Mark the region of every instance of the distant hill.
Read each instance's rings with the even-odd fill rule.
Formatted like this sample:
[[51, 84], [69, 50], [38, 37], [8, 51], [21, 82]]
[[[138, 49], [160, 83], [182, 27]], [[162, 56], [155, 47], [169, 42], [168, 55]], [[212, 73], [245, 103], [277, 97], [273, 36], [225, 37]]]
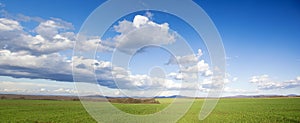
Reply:
[[288, 94], [290, 95], [240, 95], [232, 96], [222, 97], [225, 98], [271, 98], [286, 97], [300, 97], [300, 95], [292, 94]]
[[109, 97], [98, 95], [93, 95], [81, 97], [80, 98], [76, 96], [61, 96], [43, 95], [26, 95], [8, 94], [0, 94], [0, 99], [10, 99], [29, 100], [52, 100], [71, 101], [78, 101], [81, 99], [82, 99], [86, 101], [107, 101], [114, 103], [128, 103], [128, 104], [132, 103], [137, 104], [135, 103], [150, 104], [159, 104], [159, 101], [155, 100], [155, 98], [132, 98], [124, 97], [120, 98], [116, 97]]
[[173, 95], [171, 96], [157, 96], [154, 98], [194, 98], [192, 97], [185, 96], [177, 95]]
[[60, 96], [44, 95], [25, 95], [9, 94], [0, 94], [0, 99], [18, 99], [33, 100], [66, 100], [73, 101], [77, 101], [80, 99], [76, 96]]
[[[56, 100], [75, 101], [79, 101], [80, 99], [92, 101], [105, 101], [109, 100], [111, 102], [129, 103], [133, 102], [150, 103], [160, 103], [158, 102], [154, 102], [156, 101], [152, 99], [159, 98], [202, 98], [202, 99], [207, 97], [191, 97], [178, 95], [166, 96], [157, 96], [153, 98], [143, 97], [113, 97], [98, 95], [91, 95], [80, 97], [80, 98], [76, 96], [68, 96], [48, 95], [27, 95], [7, 94], [0, 94], [0, 99], [14, 99], [41, 100]], [[300, 97], [300, 95], [294, 94], [291, 94], [287, 95], [238, 95], [234, 96], [220, 97], [221, 98], [270, 98], [289, 97]]]

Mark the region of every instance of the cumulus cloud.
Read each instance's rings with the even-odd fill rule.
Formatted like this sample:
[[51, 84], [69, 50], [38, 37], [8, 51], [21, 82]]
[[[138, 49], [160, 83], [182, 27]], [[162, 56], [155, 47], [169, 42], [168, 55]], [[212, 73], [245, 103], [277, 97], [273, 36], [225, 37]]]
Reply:
[[[151, 77], [147, 75], [137, 74], [131, 74], [130, 71], [125, 70], [124, 68], [118, 67], [113, 67], [112, 70], [113, 78], [112, 78], [108, 75], [103, 76], [99, 74], [99, 81], [98, 79], [99, 84], [110, 88], [116, 88], [134, 90], [139, 90], [143, 91], [150, 90], [162, 90], [166, 89], [171, 90], [181, 89], [181, 87], [182, 87], [180, 82], [176, 82], [172, 80], [167, 78]], [[100, 72], [105, 74], [103, 70], [104, 69], [98, 70], [102, 71]]]
[[[212, 89], [222, 89], [224, 85], [225, 86], [230, 83], [236, 82], [238, 78], [231, 75], [227, 73], [225, 76], [226, 77], [218, 76], [209, 76], [211, 77], [198, 78], [198, 81], [194, 81], [190, 83], [185, 83], [185, 86], [181, 86], [187, 88], [185, 89], [193, 90], [195, 89], [200, 91], [203, 92], [207, 92]], [[167, 77], [172, 78], [176, 80], [183, 80], [185, 78], [192, 77], [190, 76], [194, 74], [190, 74], [186, 73], [187, 74], [182, 73], [178, 73], [172, 72], [167, 75]], [[196, 85], [198, 87], [195, 87]], [[192, 87], [193, 85], [194, 87]]]
[[201, 48], [200, 50], [199, 48], [197, 54], [193, 54], [184, 56], [174, 56], [176, 57], [171, 56], [169, 60], [166, 64], [168, 65], [177, 64], [193, 64], [197, 62], [198, 62], [199, 58], [203, 55]]
[[2, 25], [0, 29], [1, 33], [0, 34], [0, 41], [1, 39], [0, 46], [3, 48], [14, 52], [23, 51], [27, 51], [35, 55], [47, 54], [54, 53], [58, 52], [62, 50], [71, 49], [73, 46], [72, 42], [75, 36], [74, 32], [58, 31], [61, 29], [68, 29], [72, 27], [64, 27], [66, 26], [70, 26], [72, 25], [67, 25], [61, 24], [59, 24], [64, 22], [58, 22], [53, 20], [49, 20], [45, 22], [40, 23], [36, 30], [37, 31], [37, 35], [31, 34], [25, 31], [21, 25], [16, 21], [10, 19], [2, 18], [1, 19], [5, 21], [0, 21], [0, 25]]
[[89, 36], [79, 35], [76, 40], [76, 45], [75, 49], [78, 51], [83, 51], [87, 52], [89, 51], [93, 51], [97, 50], [97, 52], [111, 52], [113, 51], [115, 47], [115, 43], [114, 42], [106, 41], [101, 40], [99, 36]]
[[21, 30], [22, 28], [22, 27], [19, 23], [19, 22], [12, 20], [4, 18], [0, 18], [0, 31], [8, 31]]
[[[95, 36], [94, 37], [80, 36], [77, 38], [75, 33], [71, 31], [73, 28], [72, 24], [56, 18], [52, 18], [49, 20], [42, 21], [33, 31], [36, 33], [29, 33], [25, 31], [18, 21], [12, 19], [2, 18], [0, 20], [1, 41], [0, 44], [2, 48], [0, 51], [0, 75], [5, 76], [10, 76], [16, 78], [47, 79], [51, 80], [73, 82], [72, 72], [72, 65], [76, 67], [73, 68], [77, 72], [77, 77], [87, 82], [95, 81], [95, 79], [89, 77], [96, 74], [96, 80], [101, 85], [111, 88], [116, 88], [117, 86], [113, 79], [115, 79], [120, 82], [118, 86], [125, 89], [133, 88], [136, 87], [145, 88], [146, 86], [168, 88], [178, 88], [178, 84], [174, 84], [172, 80], [155, 79], [153, 80], [149, 77], [145, 75], [131, 75], [130, 72], [123, 68], [114, 66], [109, 62], [83, 58], [84, 57], [76, 57], [70, 58], [59, 53], [65, 50], [72, 49], [75, 41], [77, 41], [77, 50], [86, 51], [97, 47], [99, 51], [103, 52], [108, 51], [112, 51], [115, 46], [115, 44], [107, 42], [101, 41], [99, 37]], [[131, 40], [141, 34], [148, 34], [153, 28], [155, 33], [149, 34], [145, 38], [153, 36], [154, 38], [157, 33], [164, 35], [161, 37], [168, 36], [167, 44], [168, 43], [173, 41], [173, 37], [168, 32], [168, 24], [157, 24], [147, 19], [147, 17], [141, 16], [137, 16], [133, 22], [124, 21], [122, 22], [116, 28], [121, 34], [114, 39], [120, 38], [123, 36], [131, 38], [128, 43], [137, 44]], [[125, 22], [128, 22], [136, 31], [136, 35], [127, 33]], [[125, 48], [127, 44], [120, 40], [116, 40], [118, 47]], [[159, 39], [155, 39], [149, 41], [160, 42]], [[142, 29], [148, 27], [152, 29]], [[146, 40], [141, 40], [141, 42], [146, 42]]]
[[[11, 52], [8, 50], [1, 50], [0, 53], [1, 58], [0, 65], [0, 75], [9, 76], [17, 78], [45, 79], [60, 81], [73, 82], [72, 69], [72, 64], [74, 65], [73, 69], [76, 74], [76, 78], [84, 82], [93, 83], [96, 81], [101, 85], [113, 89], [117, 88], [124, 89], [161, 89], [181, 89], [181, 84], [169, 79], [161, 78], [154, 78], [147, 75], [133, 75], [127, 70], [121, 67], [111, 65], [111, 62], [104, 61], [100, 61], [93, 59], [88, 59], [81, 57], [73, 57], [73, 62], [62, 56], [58, 54], [43, 55], [37, 56], [31, 55], [26, 52]], [[96, 78], [90, 78], [92, 77], [96, 74]]]
[[176, 64], [180, 65], [182, 69], [179, 72], [181, 73], [177, 75], [176, 76], [172, 75], [176, 79], [182, 79], [185, 75], [181, 74], [184, 73], [198, 73], [203, 76], [207, 77], [212, 75], [213, 74], [211, 70], [210, 69], [209, 64], [199, 58], [203, 55], [201, 48], [200, 50], [199, 48], [197, 54], [194, 54], [182, 56], [171, 56], [169, 60], [166, 64], [168, 65], [172, 65]]
[[238, 77], [235, 77], [231, 80], [234, 82], [238, 80]]
[[[30, 82], [24, 81], [20, 82], [0, 81], [0, 93], [17, 94], [36, 94], [55, 95], [77, 95], [78, 91], [79, 92], [84, 95], [93, 95], [100, 94], [99, 92], [91, 91], [90, 88], [88, 88], [80, 90], [76, 90], [73, 84], [74, 83], [67, 82], [63, 82], [49, 81], [42, 83], [38, 82]], [[77, 83], [77, 86], [96, 86], [88, 83]]]
[[153, 19], [151, 18], [155, 15], [154, 14], [148, 11], [144, 14], [150, 19]]
[[204, 62], [206, 61], [202, 60], [201, 60], [197, 62], [197, 64], [192, 66], [188, 66], [184, 68], [180, 71], [185, 72], [191, 73], [189, 72], [194, 73], [199, 73], [204, 76], [210, 76], [212, 75], [212, 71], [210, 69], [208, 64]]
[[201, 82], [201, 86], [202, 88], [213, 89], [218, 89], [223, 88], [223, 86], [227, 84], [235, 81], [235, 77], [232, 77], [228, 74], [227, 73], [225, 77], [219, 76], [214, 76], [210, 78], [207, 78], [203, 79], [202, 84]]
[[[44, 79], [58, 81], [73, 82], [72, 67], [77, 76], [75, 78], [88, 83], [96, 81], [101, 85], [113, 89], [117, 88], [126, 89], [142, 90], [161, 89], [159, 90], [197, 89], [194, 84], [194, 83], [182, 84], [173, 79], [167, 78], [150, 77], [147, 75], [131, 74], [131, 72], [124, 68], [118, 66], [114, 66], [111, 62], [85, 58], [74, 56], [75, 57], [65, 56], [62, 52], [67, 50], [71, 50], [76, 42], [76, 49], [80, 51], [88, 51], [96, 48], [101, 52], [111, 52], [116, 48], [121, 51], [127, 53], [131, 53], [135, 52], [135, 49], [145, 45], [151, 44], [162, 45], [174, 43], [176, 37], [172, 32], [171, 34], [168, 23], [158, 24], [150, 20], [149, 17], [137, 15], [132, 22], [126, 20], [122, 21], [116, 26], [114, 28], [120, 34], [111, 39], [115, 42], [102, 41], [99, 36], [78, 36], [73, 31], [74, 28], [72, 24], [56, 18], [51, 18], [47, 20], [40, 19], [38, 26], [29, 32], [16, 20], [9, 18], [0, 18], [0, 76], [8, 76], [16, 78]], [[181, 62], [197, 61], [200, 71], [206, 74], [209, 68], [207, 64], [196, 59], [202, 56], [202, 51], [199, 50], [195, 60], [195, 56], [183, 56]], [[64, 88], [57, 88], [52, 90], [56, 92], [72, 92], [72, 90]], [[23, 16], [24, 21], [33, 21], [29, 16]], [[35, 89], [39, 91], [47, 92], [46, 88], [43, 87]], [[189, 75], [185, 74], [181, 76], [177, 76], [177, 81], [179, 78], [190, 77]], [[189, 71], [195, 70], [193, 68], [185, 68]]]
[[121, 33], [113, 38], [113, 39], [116, 43], [116, 48], [121, 51], [130, 54], [134, 53], [140, 49], [141, 48], [148, 45], [161, 45], [170, 44], [174, 42], [176, 37], [175, 34], [171, 33], [169, 29], [169, 25], [168, 23], [158, 24], [150, 20], [149, 19], [148, 17], [140, 15], [136, 15], [134, 18], [133, 22], [128, 21], [126, 20], [119, 22], [119, 24], [115, 26], [114, 27], [116, 31], [116, 32]]
[[153, 90], [160, 89], [166, 89], [168, 90], [177, 89], [177, 90], [181, 88], [181, 83], [177, 83], [172, 80], [171, 80], [164, 78], [150, 77], [146, 75], [131, 75], [130, 77], [133, 82], [134, 83], [130, 82], [133, 84], [133, 87], [137, 87], [141, 89], [149, 89]]
[[61, 31], [66, 30], [70, 30], [74, 29], [73, 25], [70, 23], [57, 18], [52, 18], [52, 20], [48, 20], [40, 23], [35, 29], [35, 32], [41, 36], [43, 37], [51, 40], [55, 36]]
[[[71, 24], [62, 20], [56, 18], [52, 18], [52, 20], [43, 21], [35, 28], [36, 34], [29, 33], [24, 30], [20, 23], [14, 20], [5, 18], [0, 18], [0, 48], [1, 46], [0, 53], [0, 75], [5, 76], [10, 76], [16, 78], [46, 79], [54, 80], [59, 81], [73, 81], [72, 74], [72, 65], [70, 56], [64, 56], [60, 51], [70, 50], [73, 48], [73, 44], [77, 41], [76, 34], [68, 30], [73, 28]], [[100, 37], [87, 37], [83, 38], [81, 36], [80, 40], [84, 40], [78, 45], [78, 49], [86, 51], [99, 46], [97, 50], [106, 51], [111, 50], [111, 44], [105, 43], [98, 38]], [[90, 72], [82, 71], [82, 77], [92, 74], [90, 69]], [[91, 66], [91, 64], [87, 64], [86, 66]]]
[[300, 77], [296, 77], [296, 78], [291, 80], [280, 82], [273, 81], [268, 75], [262, 75], [260, 76], [255, 76], [251, 77], [250, 82], [253, 83], [257, 84], [258, 88], [258, 89], [263, 90], [282, 89], [286, 89], [299, 87], [300, 85]]
[[259, 91], [255, 90], [249, 90], [241, 89], [226, 87], [224, 87], [223, 92], [228, 93], [237, 94], [238, 95], [243, 94], [256, 93]]
[[167, 76], [176, 80], [181, 80], [185, 77], [183, 77], [183, 73], [178, 73], [172, 72], [167, 75]]
[[49, 20], [42, 21], [33, 31], [33, 33], [30, 33], [25, 30], [19, 22], [12, 19], [0, 18], [0, 46], [1, 48], [9, 50], [13, 52], [23, 51], [27, 51], [33, 55], [38, 55], [55, 53], [68, 50], [72, 50], [76, 41], [78, 44], [76, 48], [79, 50], [85, 51], [92, 50], [97, 48], [99, 52], [100, 51], [106, 51], [111, 52], [114, 46], [115, 45], [106, 41], [100, 41], [100, 37], [94, 36], [81, 36], [77, 37], [77, 36], [73, 31], [74, 28], [72, 24], [57, 18], [52, 18]]
[[0, 75], [9, 76], [17, 78], [35, 78], [50, 79], [60, 81], [70, 81], [72, 80], [71, 69], [71, 63], [65, 58], [59, 54], [58, 53], [47, 55], [34, 56], [25, 51], [21, 52], [12, 52], [8, 50], [0, 50]]
[[[224, 77], [222, 75], [216, 76], [204, 77], [206, 78], [199, 79], [199, 81], [197, 85], [198, 85], [198, 90], [202, 92], [209, 92], [211, 90], [219, 90], [221, 91], [227, 84], [232, 83], [236, 81], [237, 77], [233, 77], [233, 76], [227, 73], [226, 73]], [[223, 91], [229, 93], [229, 91], [227, 90], [225, 91]]]
[[255, 76], [251, 77], [250, 82], [253, 83], [260, 83], [269, 82], [270, 80], [269, 76], [267, 75], [263, 75], [259, 76]]

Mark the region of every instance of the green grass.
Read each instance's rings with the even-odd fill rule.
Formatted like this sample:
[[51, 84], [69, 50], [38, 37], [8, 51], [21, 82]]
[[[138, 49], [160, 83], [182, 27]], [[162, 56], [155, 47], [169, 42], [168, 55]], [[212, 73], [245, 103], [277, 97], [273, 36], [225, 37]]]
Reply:
[[23, 123], [42, 123], [59, 122], [84, 123], [95, 122], [88, 114], [82, 106], [80, 102], [81, 101], [59, 101], [37, 100], [0, 100], [0, 122], [3, 123], [16, 123], [14, 122]]
[[127, 113], [141, 115], [152, 114], [160, 111], [169, 105], [167, 104], [114, 104], [114, 106], [123, 111]]
[[[263, 123], [290, 122], [300, 123], [300, 98], [278, 98], [260, 99], [254, 98], [256, 99], [247, 98], [249, 99], [221, 99], [215, 109], [203, 122], [241, 122], [258, 123], [265, 122]], [[178, 122], [186, 122], [188, 123], [199, 122], [197, 117], [201, 108], [202, 101], [197, 100], [187, 114]]]
[[[217, 105], [214, 111], [203, 121], [198, 121], [198, 115], [202, 105], [203, 101], [202, 99], [196, 100], [190, 109], [178, 122], [184, 123], [213, 122], [240, 122], [259, 123], [263, 122], [267, 123], [284, 122], [291, 122], [300, 123], [300, 98], [265, 98], [261, 99], [253, 98], [248, 98], [246, 99], [221, 99]], [[84, 109], [79, 101], [57, 101], [35, 100], [0, 100], [0, 123], [13, 122], [21, 122], [32, 123], [37, 122], [46, 123], [51, 122], [55, 123], [59, 122], [68, 123], [78, 122], [79, 123], [87, 123], [96, 122]], [[163, 109], [171, 103], [173, 99], [158, 99], [162, 104], [113, 104], [118, 108], [128, 113], [141, 115], [145, 114], [149, 114], [157, 112]]]

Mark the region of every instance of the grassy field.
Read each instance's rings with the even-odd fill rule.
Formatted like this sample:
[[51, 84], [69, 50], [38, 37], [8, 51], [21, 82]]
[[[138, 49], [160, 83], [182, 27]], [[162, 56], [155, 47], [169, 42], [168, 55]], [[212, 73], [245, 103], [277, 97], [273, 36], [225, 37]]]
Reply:
[[[203, 101], [202, 99], [196, 100], [189, 111], [178, 121], [182, 123], [213, 122], [251, 122], [249, 123], [258, 122], [256, 123], [264, 122], [268, 123], [281, 122], [300, 122], [300, 98], [246, 98], [244, 99], [221, 99], [215, 109], [208, 118], [203, 121], [198, 121], [198, 115], [202, 105]], [[59, 122], [71, 123], [69, 122], [88, 123], [95, 122], [84, 109], [79, 101], [64, 101], [30, 100], [0, 100], [0, 119], [1, 123], [12, 122], [12, 123], [17, 122], [35, 123], [39, 122], [43, 123], [54, 122], [54, 123]], [[148, 114], [160, 111], [165, 107], [173, 101], [170, 99], [158, 99], [162, 104], [113, 104], [118, 108], [126, 112], [134, 114]]]

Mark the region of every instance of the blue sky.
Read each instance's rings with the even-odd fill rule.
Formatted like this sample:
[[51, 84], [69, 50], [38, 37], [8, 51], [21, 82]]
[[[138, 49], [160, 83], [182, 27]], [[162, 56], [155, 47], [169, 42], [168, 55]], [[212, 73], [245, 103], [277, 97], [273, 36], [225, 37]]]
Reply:
[[[227, 75], [223, 96], [233, 95], [278, 94], [300, 94], [300, 54], [300, 2], [296, 0], [267, 0], [263, 1], [247, 0], [240, 1], [236, 0], [225, 1], [219, 0], [203, 0], [195, 2], [203, 8], [214, 23], [222, 38], [226, 54], [227, 63], [226, 70]], [[5, 72], [0, 72], [0, 93], [56, 94], [75, 94], [76, 90], [70, 81], [72, 69], [69, 65], [72, 55], [72, 42], [77, 41], [73, 38], [80, 30], [81, 26], [92, 11], [104, 2], [100, 0], [88, 1], [70, 1], [48, 0], [40, 1], [28, 0], [24, 1], [8, 0], [0, 0], [1, 6], [1, 30], [0, 55], [0, 69]], [[103, 50], [97, 52], [98, 74], [96, 75], [102, 88], [107, 95], [119, 96], [120, 90], [115, 90], [109, 71], [110, 59], [112, 55], [112, 49], [116, 48], [125, 54], [130, 52], [127, 48], [139, 43], [134, 43], [129, 46], [132, 41], [128, 41], [126, 45], [122, 45], [122, 41], [118, 39], [118, 35], [128, 37], [134, 41], [135, 35], [122, 31], [118, 32], [116, 28], [125, 29], [135, 25], [134, 18], [140, 23], [144, 18], [148, 19], [146, 24], [140, 25], [149, 27], [154, 29], [145, 37], [160, 34], [162, 39], [167, 41], [158, 43], [165, 45], [180, 41], [181, 38], [171, 39], [175, 32], [185, 39], [195, 54], [202, 71], [199, 71], [200, 83], [207, 83], [209, 76], [203, 73], [211, 72], [209, 54], [202, 40], [192, 28], [178, 17], [157, 11], [143, 11], [125, 15], [117, 20], [102, 38], [98, 37], [91, 37], [85, 40], [100, 42]], [[161, 86], [166, 90], [160, 95], [168, 95], [177, 94], [177, 85], [180, 81], [173, 77], [178, 70], [178, 66], [171, 64], [166, 64], [171, 58], [170, 54], [162, 49], [151, 47], [134, 56], [129, 66], [132, 77], [138, 81], [147, 81], [142, 83], [120, 78], [120, 82], [124, 84], [123, 92], [132, 94], [139, 92], [135, 90], [130, 91], [131, 86], [144, 84], [153, 87]], [[139, 76], [148, 74], [152, 66], [161, 66], [165, 71], [164, 75], [168, 77], [168, 82], [155, 84], [147, 82], [148, 76]], [[95, 61], [77, 58], [83, 62], [78, 64], [78, 69], [88, 68], [87, 64]], [[168, 33], [156, 32], [155, 29], [162, 29], [162, 25], [168, 27]], [[200, 96], [205, 96], [207, 88], [202, 84]], [[145, 30], [135, 27], [137, 34], [145, 34]], [[82, 45], [82, 49], [96, 46], [87, 43]], [[202, 55], [197, 56], [198, 49], [201, 49]], [[39, 41], [43, 42], [38, 46], [33, 41]], [[88, 90], [84, 90], [88, 94], [95, 94]], [[14, 64], [10, 61], [23, 62]], [[122, 23], [128, 21], [129, 25]], [[143, 16], [138, 19], [137, 15]], [[152, 93], [151, 89], [146, 92]], [[89, 82], [80, 84], [85, 85]]]

